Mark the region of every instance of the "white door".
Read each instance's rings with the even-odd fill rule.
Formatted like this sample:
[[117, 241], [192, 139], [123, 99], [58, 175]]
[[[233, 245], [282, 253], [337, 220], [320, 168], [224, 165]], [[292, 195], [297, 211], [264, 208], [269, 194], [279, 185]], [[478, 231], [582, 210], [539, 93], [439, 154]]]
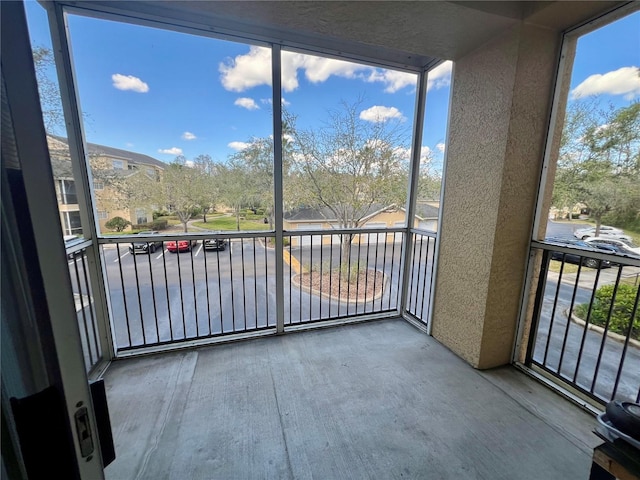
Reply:
[[[303, 235], [299, 238], [300, 246], [321, 245], [322, 243], [322, 235]], [[311, 223], [299, 223], [296, 229], [299, 230], [315, 230], [322, 231], [323, 229], [321, 224]]]
[[[384, 243], [386, 240], [386, 232], [381, 233], [363, 234], [361, 236], [361, 243], [367, 244], [368, 243], [373, 244], [380, 243]], [[382, 222], [372, 222], [364, 225], [365, 229], [369, 228], [374, 229], [374, 228], [378, 229], [387, 227], [386, 223]]]

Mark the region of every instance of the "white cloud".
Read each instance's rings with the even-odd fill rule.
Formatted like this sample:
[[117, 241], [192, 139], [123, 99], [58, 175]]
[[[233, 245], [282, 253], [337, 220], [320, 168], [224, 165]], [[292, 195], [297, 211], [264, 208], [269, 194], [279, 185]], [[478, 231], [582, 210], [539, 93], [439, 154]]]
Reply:
[[239, 55], [232, 59], [227, 59], [224, 63], [220, 63], [219, 68], [221, 75], [221, 80], [223, 87], [227, 90], [241, 92], [260, 85], [271, 85], [271, 51], [267, 48], [251, 46], [249, 53], [243, 55]]
[[140, 78], [134, 76], [128, 75], [124, 75], [116, 73], [112, 75], [113, 86], [117, 89], [126, 91], [129, 90], [134, 91], [140, 93], [145, 93], [149, 91], [149, 87], [147, 83], [143, 82]]
[[186, 160], [184, 164], [186, 166], [190, 168], [193, 168], [195, 166], [195, 162], [192, 160]]
[[408, 86], [412, 86], [415, 88], [417, 84], [417, 75], [412, 73], [391, 70], [373, 69], [372, 70], [366, 80], [369, 82], [381, 82], [386, 85], [385, 92], [390, 93], [394, 93]]
[[238, 106], [248, 109], [246, 110], [253, 110], [261, 108], [257, 105], [257, 103], [251, 98], [245, 97], [241, 97], [237, 99], [236, 99], [234, 103], [237, 107]]
[[446, 147], [445, 143], [441, 143], [443, 142], [436, 144], [436, 149], [444, 153]]
[[[432, 159], [432, 151], [429, 146], [423, 145], [420, 152], [420, 163], [423, 164], [429, 163]], [[400, 158], [407, 161], [411, 159], [411, 155], [412, 151], [411, 148], [396, 147], [394, 150], [395, 154]]]
[[197, 138], [196, 135], [188, 131], [186, 131], [182, 134], [181, 138], [185, 140], [194, 140]]
[[427, 86], [427, 90], [443, 88], [449, 86], [451, 81], [452, 65], [452, 61], [445, 61], [432, 70], [428, 72]]
[[623, 67], [617, 70], [608, 72], [604, 74], [595, 74], [590, 76], [571, 91], [571, 98], [576, 99], [592, 95], [604, 94], [615, 95], [624, 95], [624, 99], [631, 100], [635, 97], [640, 95], [640, 69], [634, 65], [627, 67]]
[[163, 154], [176, 155], [182, 155], [183, 152], [181, 148], [175, 147], [171, 147], [173, 148], [165, 149], [158, 149], [158, 152]]
[[[312, 83], [323, 83], [332, 76], [337, 76], [349, 79], [359, 79], [369, 82], [380, 82], [386, 85], [385, 91], [392, 93], [416, 83], [416, 74], [386, 70], [341, 60], [312, 56], [299, 53], [284, 51], [282, 55], [282, 87], [285, 92], [295, 91], [299, 86], [298, 71], [302, 71], [306, 79]], [[241, 92], [260, 85], [271, 85], [271, 55], [268, 49], [252, 46], [248, 53], [228, 59], [219, 65], [219, 70], [221, 74], [221, 83], [226, 90]]]
[[421, 148], [420, 160], [421, 164], [430, 162], [432, 158], [433, 152], [431, 148], [429, 146], [423, 145]]
[[249, 147], [250, 143], [238, 141], [233, 141], [228, 144], [228, 147], [232, 149], [237, 151], [241, 151]]
[[366, 121], [375, 122], [383, 122], [394, 118], [404, 120], [404, 118], [400, 111], [396, 107], [374, 106], [370, 108], [365, 110], [360, 113], [359, 118]]
[[[273, 103], [272, 99], [270, 98], [264, 98], [260, 100], [262, 104], [268, 105], [272, 105]], [[288, 102], [284, 97], [281, 97], [281, 104], [284, 106], [289, 106], [290, 104], [289, 100]]]
[[128, 147], [133, 147], [134, 145], [134, 144], [130, 142], [126, 142], [125, 146], [126, 145]]

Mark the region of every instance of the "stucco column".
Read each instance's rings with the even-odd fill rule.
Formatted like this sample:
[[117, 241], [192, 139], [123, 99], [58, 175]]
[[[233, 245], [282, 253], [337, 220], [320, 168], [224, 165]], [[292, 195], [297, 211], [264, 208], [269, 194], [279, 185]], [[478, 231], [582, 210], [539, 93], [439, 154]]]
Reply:
[[543, 153], [561, 37], [558, 32], [522, 24], [455, 62], [447, 156], [439, 264], [433, 314], [433, 336], [478, 369], [510, 363], [524, 278]]

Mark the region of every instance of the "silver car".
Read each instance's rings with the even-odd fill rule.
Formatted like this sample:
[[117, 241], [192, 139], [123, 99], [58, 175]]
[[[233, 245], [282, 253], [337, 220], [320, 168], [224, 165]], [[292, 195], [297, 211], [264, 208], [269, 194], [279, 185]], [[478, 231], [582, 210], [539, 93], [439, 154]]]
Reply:
[[[600, 231], [598, 237], [603, 237], [610, 238], [619, 239], [627, 241], [632, 241], [631, 237], [625, 234], [623, 230], [613, 227], [604, 225], [600, 225]], [[574, 231], [574, 235], [576, 238], [584, 240], [596, 236], [596, 226], [578, 229]]]

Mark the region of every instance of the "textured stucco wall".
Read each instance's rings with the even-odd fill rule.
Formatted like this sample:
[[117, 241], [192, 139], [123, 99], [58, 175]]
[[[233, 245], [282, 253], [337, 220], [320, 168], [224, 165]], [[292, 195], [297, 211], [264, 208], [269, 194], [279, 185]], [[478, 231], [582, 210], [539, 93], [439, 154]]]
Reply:
[[440, 259], [434, 303], [433, 335], [475, 367], [486, 368], [509, 362], [517, 320], [531, 225], [535, 206], [544, 141], [560, 36], [552, 31], [521, 25], [456, 62], [454, 74], [441, 233]]

